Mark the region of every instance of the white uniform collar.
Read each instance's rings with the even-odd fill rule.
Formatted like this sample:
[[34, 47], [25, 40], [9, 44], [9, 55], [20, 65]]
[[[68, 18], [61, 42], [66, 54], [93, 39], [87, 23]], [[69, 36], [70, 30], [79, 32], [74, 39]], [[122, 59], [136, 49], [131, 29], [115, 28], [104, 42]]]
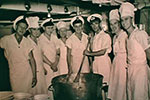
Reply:
[[30, 35], [27, 36], [27, 38], [33, 43], [31, 44], [37, 45], [38, 45], [38, 38], [37, 40], [37, 44], [31, 39]]
[[13, 36], [17, 44], [17, 45], [21, 45], [24, 41], [24, 39], [27, 39], [23, 36], [21, 41], [20, 44], [18, 43], [16, 38], [15, 35], [16, 34], [18, 33], [15, 33], [11, 36]]

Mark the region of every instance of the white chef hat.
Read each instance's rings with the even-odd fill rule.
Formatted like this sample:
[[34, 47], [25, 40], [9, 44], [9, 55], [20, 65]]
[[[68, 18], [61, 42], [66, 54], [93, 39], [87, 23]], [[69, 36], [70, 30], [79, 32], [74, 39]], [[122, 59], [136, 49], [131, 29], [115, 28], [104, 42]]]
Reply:
[[62, 28], [67, 28], [67, 26], [66, 22], [63, 21], [59, 21], [56, 26], [57, 26], [57, 28], [58, 30]]
[[71, 21], [71, 25], [73, 28], [73, 23], [78, 20], [79, 20], [83, 23], [81, 24], [84, 24], [84, 18], [83, 20], [82, 16], [76, 16], [72, 18]]
[[25, 23], [29, 24], [27, 18], [24, 17], [24, 16], [20, 16], [16, 18], [13, 24], [13, 27], [15, 31], [16, 29], [16, 25], [19, 21], [24, 20]]
[[134, 5], [130, 4], [132, 3], [126, 2], [124, 3], [120, 6], [119, 10], [121, 17], [127, 16], [134, 17], [134, 9], [135, 9]]
[[53, 23], [53, 19], [51, 18], [49, 18], [45, 20], [41, 23], [41, 26], [42, 28], [46, 26], [53, 26], [54, 24]]
[[87, 19], [88, 22], [90, 23], [90, 22], [95, 20], [98, 19], [101, 21], [102, 21], [102, 16], [99, 14], [94, 14], [90, 15]]
[[119, 21], [120, 21], [119, 13], [117, 12], [119, 12], [118, 9], [113, 9], [115, 10], [111, 10], [109, 14], [109, 20], [115, 19]]
[[28, 18], [29, 28], [39, 28], [40, 27], [38, 21], [39, 23], [39, 17], [35, 16], [33, 17], [28, 17], [27, 20]]

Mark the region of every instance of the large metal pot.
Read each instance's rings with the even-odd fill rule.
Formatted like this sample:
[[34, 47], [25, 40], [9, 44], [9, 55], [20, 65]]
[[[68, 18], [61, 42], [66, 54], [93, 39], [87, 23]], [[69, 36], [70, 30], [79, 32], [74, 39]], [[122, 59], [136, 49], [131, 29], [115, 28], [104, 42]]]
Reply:
[[102, 100], [101, 88], [102, 86], [103, 76], [98, 74], [86, 73], [82, 73], [81, 75], [80, 73], [80, 78], [79, 82], [67, 81], [65, 81], [65, 77], [66, 79], [67, 75], [62, 75], [55, 77], [52, 79], [52, 83], [51, 88], [53, 88], [53, 90], [54, 100]]

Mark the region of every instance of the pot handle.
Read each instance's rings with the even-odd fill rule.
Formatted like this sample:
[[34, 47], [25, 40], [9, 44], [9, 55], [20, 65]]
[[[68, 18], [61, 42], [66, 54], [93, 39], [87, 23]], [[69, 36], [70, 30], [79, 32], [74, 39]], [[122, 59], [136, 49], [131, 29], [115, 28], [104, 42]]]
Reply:
[[102, 87], [101, 87], [103, 91], [104, 89], [104, 92], [108, 92], [108, 87], [107, 83], [103, 82], [105, 83], [102, 83]]
[[49, 91], [54, 91], [53, 84], [51, 84], [48, 88]]

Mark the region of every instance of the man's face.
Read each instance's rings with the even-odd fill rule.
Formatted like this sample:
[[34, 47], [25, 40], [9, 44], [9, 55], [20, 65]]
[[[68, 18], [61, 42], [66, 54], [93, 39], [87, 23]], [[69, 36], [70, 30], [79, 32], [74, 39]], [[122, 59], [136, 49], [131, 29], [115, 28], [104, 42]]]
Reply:
[[41, 35], [40, 30], [39, 28], [31, 28], [30, 30], [31, 36], [35, 37], [36, 38], [37, 38]]
[[124, 29], [127, 30], [132, 26], [132, 17], [128, 16], [125, 16], [121, 18], [121, 23]]
[[16, 29], [16, 33], [21, 36], [23, 36], [25, 33], [27, 28], [27, 24], [22, 22], [20, 22], [19, 24], [18, 22]]
[[46, 26], [45, 29], [45, 33], [49, 35], [52, 33], [53, 33], [54, 29], [54, 26]]
[[75, 23], [73, 27], [76, 33], [81, 33], [83, 31], [83, 27], [82, 23]]
[[120, 29], [120, 24], [118, 20], [114, 19], [113, 18], [110, 22], [110, 27], [112, 31], [112, 33], [118, 33]]
[[91, 26], [94, 32], [98, 32], [100, 29], [100, 22], [98, 21], [93, 21], [91, 24]]
[[76, 33], [81, 33], [83, 31], [83, 27], [82, 23], [75, 23], [73, 27]]
[[66, 28], [62, 28], [58, 30], [59, 34], [61, 37], [62, 38], [66, 37], [67, 33], [67, 29]]

